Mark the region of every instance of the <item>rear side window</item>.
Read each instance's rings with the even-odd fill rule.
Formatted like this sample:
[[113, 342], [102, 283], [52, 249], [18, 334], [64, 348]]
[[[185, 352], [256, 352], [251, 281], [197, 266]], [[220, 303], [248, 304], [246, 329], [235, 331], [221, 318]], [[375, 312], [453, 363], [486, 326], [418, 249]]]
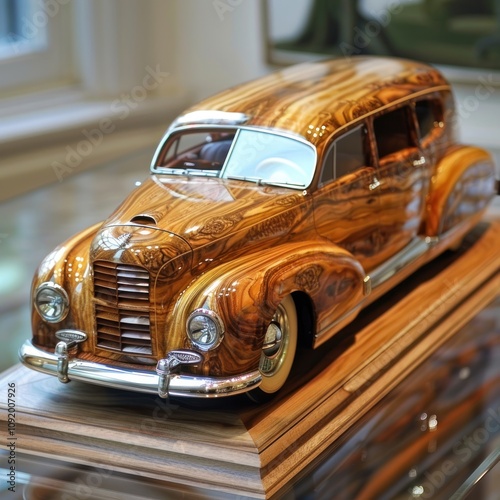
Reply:
[[378, 150], [378, 154], [380, 158], [387, 156], [402, 150], [416, 146], [411, 127], [411, 119], [410, 108], [406, 106], [386, 113], [376, 118], [373, 123], [374, 132]]
[[442, 127], [443, 117], [443, 110], [440, 101], [436, 99], [428, 99], [424, 100], [418, 101], [415, 104], [415, 108], [419, 129], [419, 134], [421, 139], [425, 139], [435, 128]]

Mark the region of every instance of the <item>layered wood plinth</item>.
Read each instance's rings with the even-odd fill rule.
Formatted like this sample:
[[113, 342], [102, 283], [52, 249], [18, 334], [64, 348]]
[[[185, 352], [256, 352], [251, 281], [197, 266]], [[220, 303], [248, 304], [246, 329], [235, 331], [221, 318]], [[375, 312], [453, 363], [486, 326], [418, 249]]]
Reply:
[[[466, 239], [458, 252], [445, 254], [426, 266], [365, 310], [353, 324], [315, 351], [299, 351], [287, 389], [270, 403], [257, 406], [240, 397], [194, 404], [76, 383], [60, 384], [57, 379], [16, 366], [3, 374], [0, 408], [7, 409], [7, 384], [15, 385], [15, 438], [17, 452], [69, 463], [93, 466], [111, 473], [140, 476], [155, 484], [160, 482], [174, 484], [184, 492], [209, 497], [268, 498], [279, 495], [329, 447], [342, 436], [369, 410], [421, 363], [498, 295], [500, 288], [500, 221], [488, 221], [480, 224]], [[1, 419], [7, 421], [7, 411], [2, 411]]]

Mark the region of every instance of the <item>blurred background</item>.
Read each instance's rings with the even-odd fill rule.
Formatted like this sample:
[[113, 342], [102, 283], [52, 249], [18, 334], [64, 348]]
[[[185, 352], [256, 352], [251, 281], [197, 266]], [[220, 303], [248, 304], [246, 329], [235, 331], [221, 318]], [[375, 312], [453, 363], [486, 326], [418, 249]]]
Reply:
[[171, 120], [186, 107], [215, 92], [271, 71], [280, 65], [332, 55], [346, 58], [359, 53], [380, 53], [412, 57], [439, 64], [455, 86], [462, 140], [490, 149], [500, 166], [499, 116], [500, 112], [500, 2], [495, 0], [362, 0], [0, 0], [0, 342], [0, 370], [16, 363], [18, 346], [30, 336], [29, 305], [30, 280], [38, 263], [52, 248], [69, 236], [106, 217], [138, 182], [145, 179], [154, 149]]

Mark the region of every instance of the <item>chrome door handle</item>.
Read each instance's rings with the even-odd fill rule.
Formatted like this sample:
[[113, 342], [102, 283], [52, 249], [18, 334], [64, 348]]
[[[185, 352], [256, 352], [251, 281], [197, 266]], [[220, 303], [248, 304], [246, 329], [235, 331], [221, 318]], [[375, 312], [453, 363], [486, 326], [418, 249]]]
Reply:
[[379, 178], [374, 177], [373, 181], [370, 185], [369, 183], [369, 189], [373, 191], [374, 190], [378, 188], [381, 184], [381, 182], [377, 179]]

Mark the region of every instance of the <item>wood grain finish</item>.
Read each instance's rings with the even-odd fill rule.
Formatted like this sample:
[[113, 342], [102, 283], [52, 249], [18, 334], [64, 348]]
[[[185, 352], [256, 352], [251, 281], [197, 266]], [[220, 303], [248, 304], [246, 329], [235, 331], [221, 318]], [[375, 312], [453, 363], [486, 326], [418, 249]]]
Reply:
[[[70, 312], [65, 320], [56, 324], [44, 322], [35, 310], [32, 316], [34, 344], [50, 351], [56, 343], [55, 332], [61, 328], [79, 329], [89, 336], [79, 347], [79, 357], [154, 370], [155, 363], [173, 349], [194, 348], [186, 335], [186, 319], [195, 308], [210, 308], [222, 318], [225, 331], [223, 342], [202, 355], [205, 361], [184, 371], [206, 376], [232, 376], [257, 370], [265, 332], [281, 300], [292, 294], [300, 314], [301, 343], [318, 345], [334, 335], [377, 295], [368, 296], [371, 273], [418, 237], [447, 236], [419, 265], [454, 244], [477, 222], [493, 194], [494, 168], [488, 154], [476, 148], [456, 146], [453, 141], [453, 109], [449, 85], [435, 68], [401, 59], [360, 58], [314, 63], [288, 69], [227, 91], [205, 101], [179, 118], [177, 125], [217, 129], [217, 124], [197, 122], [193, 109], [246, 115], [245, 127], [300, 136], [314, 146], [318, 160], [315, 177], [308, 189], [296, 189], [221, 178], [157, 173], [135, 190], [100, 227], [96, 226], [64, 243], [43, 262], [34, 280], [33, 292], [41, 282], [52, 281], [64, 286], [70, 297]], [[363, 132], [362, 149], [365, 165], [339, 178], [322, 178], [331, 154], [345, 132], [359, 126]], [[402, 123], [409, 130], [404, 145], [390, 150], [401, 139], [396, 131], [384, 137], [384, 127], [377, 125], [390, 111], [405, 117]], [[420, 141], [419, 110], [426, 101], [433, 103], [430, 129]], [[402, 273], [385, 284], [388, 289], [401, 279]]]
[[427, 200], [426, 213], [426, 234], [433, 236], [441, 234], [456, 226], [465, 219], [482, 211], [489, 199], [486, 193], [494, 193], [495, 189], [495, 168], [489, 153], [481, 149], [468, 146], [453, 146], [436, 167], [436, 172], [432, 179], [430, 193]]
[[[82, 384], [62, 385], [54, 378], [16, 367], [2, 376], [3, 383], [15, 382], [18, 389], [17, 408], [17, 451], [30, 454], [103, 469], [120, 480], [120, 472], [140, 476], [150, 480], [174, 483], [193, 496], [201, 487], [215, 495], [238, 495], [242, 498], [280, 498], [297, 476], [343, 438], [362, 417], [413, 371], [417, 375], [421, 364], [441, 345], [456, 337], [461, 328], [498, 295], [500, 263], [498, 252], [500, 241], [500, 222], [482, 223], [466, 238], [462, 252], [443, 255], [399, 287], [387, 298], [374, 304], [348, 328], [342, 342], [322, 346], [316, 351], [306, 353], [298, 359], [288, 387], [273, 402], [257, 407], [223, 399], [213, 408], [192, 408], [187, 403], [167, 402], [151, 395], [142, 395]], [[380, 490], [382, 482], [390, 479], [393, 469], [412, 462], [406, 454], [395, 464], [390, 457], [377, 465], [380, 482], [363, 482], [367, 496]], [[447, 384], [447, 364], [438, 366], [436, 384]], [[387, 431], [391, 437], [394, 432], [404, 432], [405, 418]], [[457, 407], [457, 420], [460, 424], [471, 409]], [[426, 444], [426, 439], [418, 440], [414, 450], [417, 456]], [[6, 390], [0, 396], [0, 407], [6, 408]], [[0, 412], [0, 420], [7, 419], [7, 412]], [[473, 342], [470, 352], [471, 360], [475, 359]], [[484, 346], [487, 350], [491, 344], [489, 335]], [[452, 359], [455, 355], [452, 349], [447, 356]], [[468, 350], [458, 356], [469, 356]]]
[[332, 135], [347, 126], [351, 125], [391, 104], [396, 104], [413, 96], [439, 91], [449, 91], [450, 87], [439, 71], [426, 65], [402, 59], [388, 58], [359, 57], [307, 63], [288, 68], [251, 82], [227, 90], [198, 104], [185, 113], [201, 110], [215, 110], [246, 114], [249, 118], [245, 125], [285, 130], [298, 134], [311, 142], [321, 151]]

